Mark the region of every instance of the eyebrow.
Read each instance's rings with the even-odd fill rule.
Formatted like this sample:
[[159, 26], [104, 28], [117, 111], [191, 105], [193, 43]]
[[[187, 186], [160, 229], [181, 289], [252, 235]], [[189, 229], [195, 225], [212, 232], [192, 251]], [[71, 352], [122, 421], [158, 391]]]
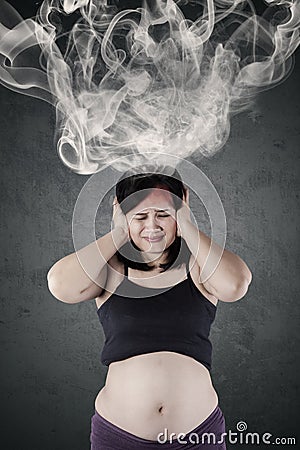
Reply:
[[[169, 208], [165, 208], [167, 209], [155, 209], [156, 212], [163, 212], [172, 210]], [[149, 213], [147, 212], [137, 212], [139, 213], [135, 213], [135, 215], [145, 215]]]

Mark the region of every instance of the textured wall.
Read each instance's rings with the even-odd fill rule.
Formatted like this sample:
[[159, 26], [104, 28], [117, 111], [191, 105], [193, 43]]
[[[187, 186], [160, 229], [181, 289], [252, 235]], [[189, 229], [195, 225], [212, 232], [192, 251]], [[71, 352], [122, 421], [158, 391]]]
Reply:
[[[219, 393], [228, 427], [234, 430], [237, 422], [242, 419], [247, 422], [249, 431], [268, 432], [276, 436], [296, 436], [299, 429], [299, 413], [297, 401], [299, 397], [299, 279], [299, 122], [300, 115], [299, 91], [300, 60], [298, 56], [293, 74], [285, 83], [259, 98], [259, 114], [253, 122], [245, 114], [233, 120], [231, 137], [223, 152], [205, 164], [206, 173], [213, 180], [223, 202], [227, 216], [228, 234], [227, 248], [237, 252], [247, 263], [253, 272], [253, 281], [247, 294], [241, 301], [231, 304], [220, 303], [217, 320], [212, 335], [215, 346], [213, 376], [214, 383]], [[231, 448], [255, 448], [250, 446], [235, 445]]]
[[[53, 143], [54, 111], [46, 103], [11, 92], [0, 86], [1, 210], [1, 256], [1, 375], [2, 423], [1, 446], [4, 450], [84, 450], [89, 448], [90, 419], [94, 409], [94, 399], [105, 380], [106, 369], [99, 361], [103, 337], [93, 300], [75, 305], [67, 305], [54, 299], [47, 289], [46, 274], [51, 265], [66, 254], [73, 252], [71, 222], [75, 200], [88, 177], [74, 174], [60, 162]], [[299, 83], [300, 61], [299, 56], [294, 72], [286, 82], [259, 98], [257, 115], [251, 118], [245, 113], [233, 119], [230, 139], [225, 148], [211, 160], [198, 163], [217, 189], [225, 209], [228, 229], [227, 248], [237, 253], [246, 261], [253, 273], [253, 280], [247, 295], [241, 301], [231, 304], [219, 303], [217, 316], [211, 336], [214, 346], [212, 378], [229, 428], [233, 430], [240, 419], [247, 422], [249, 431], [269, 432], [276, 436], [297, 436], [299, 421], [297, 400], [299, 393], [299, 362], [295, 361], [299, 351], [299, 240], [298, 236], [299, 202]], [[247, 448], [252, 446], [234, 445], [232, 449]], [[99, 218], [100, 227], [106, 223]]]

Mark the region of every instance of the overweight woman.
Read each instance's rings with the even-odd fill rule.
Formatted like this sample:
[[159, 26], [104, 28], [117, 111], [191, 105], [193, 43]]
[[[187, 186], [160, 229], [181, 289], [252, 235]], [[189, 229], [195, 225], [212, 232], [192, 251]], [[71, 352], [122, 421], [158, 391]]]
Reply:
[[[126, 174], [117, 183], [113, 209], [113, 230], [86, 247], [59, 260], [48, 272], [49, 289], [56, 298], [64, 302], [73, 303], [95, 299], [99, 318], [105, 334], [105, 341], [101, 356], [102, 363], [108, 366], [106, 382], [95, 399], [95, 413], [92, 418], [90, 438], [92, 450], [155, 449], [225, 449], [225, 420], [210, 376], [212, 347], [209, 338], [210, 328], [215, 318], [218, 301], [231, 302], [237, 301], [245, 295], [252, 277], [249, 269], [242, 259], [228, 250], [223, 251], [195, 226], [190, 217], [188, 190], [175, 169], [172, 176], [158, 173]], [[202, 270], [212, 244], [213, 272], [206, 280]], [[85, 261], [85, 271], [79, 261]], [[102, 256], [96, 259], [96, 252]]]

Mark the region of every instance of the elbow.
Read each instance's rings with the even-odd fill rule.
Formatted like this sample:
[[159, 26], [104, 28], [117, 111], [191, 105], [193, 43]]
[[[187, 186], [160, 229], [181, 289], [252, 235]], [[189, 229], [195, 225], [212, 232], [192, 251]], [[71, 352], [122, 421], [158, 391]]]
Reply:
[[229, 302], [233, 302], [237, 301], [241, 299], [247, 294], [250, 282], [251, 282], [252, 277], [251, 275], [251, 279], [247, 278], [245, 278], [239, 282], [237, 286], [233, 289], [231, 294], [227, 300], [225, 301]]
[[237, 301], [241, 299], [247, 294], [249, 286], [252, 281], [252, 274], [248, 267], [245, 265], [244, 271], [242, 276], [238, 282], [235, 286], [231, 295], [231, 299], [226, 301], [234, 302]]
[[235, 291], [234, 298], [233, 302], [234, 301], [237, 301], [241, 299], [247, 294], [250, 282], [249, 284], [248, 279], [245, 279], [244, 282], [243, 282], [239, 285]]
[[229, 303], [237, 301], [241, 299], [245, 296], [248, 291], [249, 285], [252, 279], [252, 274], [250, 279], [250, 277], [244, 278], [239, 281], [240, 282], [226, 291], [228, 292], [222, 292], [222, 294], [217, 297], [220, 300], [224, 302], [228, 302]]
[[244, 276], [243, 283], [247, 283], [248, 287], [252, 281], [252, 274], [248, 267], [247, 268], [246, 272]]
[[52, 267], [47, 274], [47, 280], [48, 288], [51, 294], [58, 300], [65, 303], [74, 303], [69, 300], [69, 296], [67, 296], [65, 292], [64, 292], [62, 280], [60, 274], [56, 271], [54, 271]]
[[53, 268], [52, 267], [47, 274], [47, 280], [48, 288], [51, 294], [57, 299], [61, 301], [65, 302], [65, 300], [62, 294], [61, 289], [61, 282], [58, 276], [53, 270]]
[[238, 277], [234, 278], [229, 276], [223, 279], [221, 285], [223, 286], [219, 289], [213, 289], [211, 285], [207, 290], [215, 296], [219, 300], [225, 302], [234, 302], [239, 300], [245, 296], [248, 291], [249, 286], [252, 281], [252, 273], [244, 262], [243, 264], [242, 270], [239, 270]]

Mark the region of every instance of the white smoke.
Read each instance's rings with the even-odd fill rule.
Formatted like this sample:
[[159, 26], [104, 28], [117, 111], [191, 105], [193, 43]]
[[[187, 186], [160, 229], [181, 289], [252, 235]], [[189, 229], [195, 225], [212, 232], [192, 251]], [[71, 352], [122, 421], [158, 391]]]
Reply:
[[[57, 113], [58, 151], [63, 163], [76, 172], [82, 174], [93, 174], [109, 164], [121, 171], [145, 163], [169, 164], [168, 154], [184, 158], [192, 154], [210, 158], [225, 145], [230, 130], [230, 116], [250, 107], [257, 92], [273, 87], [284, 79], [292, 69], [292, 55], [299, 44], [299, 29], [300, 9], [299, 0], [265, 1], [269, 5], [263, 16], [257, 16], [252, 1], [234, 0], [206, 0], [178, 2], [171, 0], [145, 0], [139, 8], [118, 11], [105, 0], [44, 0], [35, 18], [25, 20], [6, 2], [0, 2], [0, 82], [12, 90], [42, 99], [54, 105]], [[188, 19], [183, 14], [184, 4], [192, 3], [199, 16], [194, 20]], [[122, 163], [114, 161], [124, 155], [128, 155]]]

